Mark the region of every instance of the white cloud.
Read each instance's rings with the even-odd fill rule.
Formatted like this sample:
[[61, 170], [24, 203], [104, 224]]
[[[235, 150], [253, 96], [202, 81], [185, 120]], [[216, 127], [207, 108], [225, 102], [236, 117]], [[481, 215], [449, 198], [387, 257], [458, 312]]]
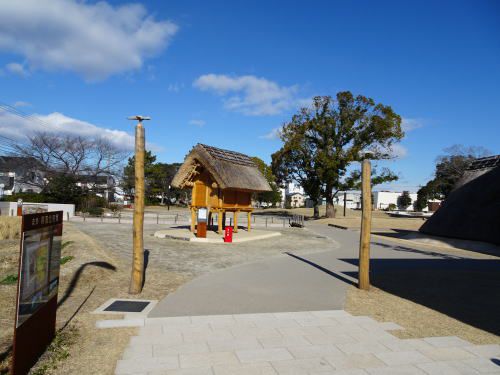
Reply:
[[279, 139], [281, 130], [280, 126], [276, 128], [274, 128], [268, 133], [259, 137], [259, 138], [272, 140], [277, 139]]
[[262, 78], [250, 75], [242, 76], [234, 76], [211, 74], [207, 74], [201, 76], [193, 82], [194, 87], [204, 91], [211, 91], [223, 97], [224, 107], [229, 110], [242, 113], [246, 115], [274, 115], [282, 113], [284, 111], [298, 106], [299, 99], [297, 98], [298, 86], [294, 85], [288, 87], [279, 85], [275, 82]]
[[29, 72], [25, 70], [24, 66], [23, 65], [18, 63], [12, 62], [13, 63], [9, 63], [5, 66], [5, 70], [10, 73], [13, 74], [23, 77], [27, 77], [29, 74]]
[[393, 144], [389, 152], [390, 156], [394, 158], [399, 159], [406, 157], [408, 155], [408, 151], [405, 147], [400, 144]]
[[107, 140], [122, 149], [131, 151], [134, 147], [134, 137], [126, 132], [97, 126], [88, 122], [69, 117], [61, 113], [56, 112], [45, 115], [33, 114], [27, 118], [15, 116], [14, 114], [0, 109], [0, 134], [18, 141], [23, 141], [25, 137], [37, 132], [42, 132], [77, 135], [90, 138], [99, 137]]
[[203, 120], [199, 119], [194, 119], [189, 121], [189, 124], [194, 125], [200, 127], [204, 126], [207, 123]]
[[28, 107], [32, 106], [32, 104], [28, 102], [22, 101], [17, 101], [12, 105], [15, 107]]
[[180, 91], [184, 88], [184, 84], [182, 83], [172, 83], [168, 85], [167, 90], [170, 92], [176, 92], [176, 93]]
[[413, 118], [402, 118], [402, 129], [406, 132], [410, 131], [423, 127], [424, 125], [422, 120]]
[[161, 52], [168, 44], [178, 29], [177, 25], [169, 21], [156, 21], [141, 4], [129, 4], [114, 6], [103, 1], [92, 4], [84, 1], [68, 0], [53, 0], [49, 1], [29, 0], [16, 1], [8, 0], [0, 0], [0, 49], [23, 57], [30, 68], [51, 71], [63, 70], [75, 72], [90, 81], [101, 80], [111, 75], [141, 68], [145, 60]]

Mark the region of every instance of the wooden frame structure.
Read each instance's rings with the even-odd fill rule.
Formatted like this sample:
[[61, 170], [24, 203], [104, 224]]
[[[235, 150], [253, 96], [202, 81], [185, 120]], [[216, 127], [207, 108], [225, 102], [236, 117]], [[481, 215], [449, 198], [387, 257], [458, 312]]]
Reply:
[[251, 203], [252, 193], [272, 190], [267, 181], [250, 158], [246, 155], [236, 152], [217, 148], [201, 144], [197, 144], [186, 157], [184, 162], [177, 173], [172, 182], [172, 186], [179, 188], [192, 187], [191, 212], [191, 231], [194, 232], [198, 208], [207, 208], [209, 212], [209, 224], [213, 214], [217, 214], [217, 231], [221, 235], [225, 224], [226, 212], [233, 212], [233, 220], [234, 232], [238, 233], [238, 217], [241, 212], [247, 212], [248, 224], [247, 230], [251, 230], [251, 214], [253, 210]]

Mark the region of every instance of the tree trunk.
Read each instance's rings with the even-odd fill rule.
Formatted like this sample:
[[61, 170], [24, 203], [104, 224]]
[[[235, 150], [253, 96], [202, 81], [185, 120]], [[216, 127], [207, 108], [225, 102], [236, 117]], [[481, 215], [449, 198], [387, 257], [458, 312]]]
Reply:
[[328, 201], [327, 199], [326, 206], [326, 217], [329, 218], [334, 218], [335, 216], [335, 208], [333, 202], [334, 201]]
[[316, 202], [314, 202], [314, 207], [313, 205], [314, 213], [313, 215], [315, 219], [319, 219], [320, 215], [319, 210], [319, 204]]

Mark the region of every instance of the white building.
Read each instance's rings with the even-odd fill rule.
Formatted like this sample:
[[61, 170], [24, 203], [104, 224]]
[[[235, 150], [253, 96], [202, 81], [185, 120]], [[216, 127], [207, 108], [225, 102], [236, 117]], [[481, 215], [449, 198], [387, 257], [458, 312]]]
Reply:
[[285, 187], [280, 189], [282, 199], [281, 206], [285, 208], [285, 203], [288, 196], [290, 196], [291, 202], [295, 201], [299, 205], [295, 206], [292, 203], [292, 207], [303, 207], [306, 199], [303, 188], [298, 183], [294, 182], [289, 182]]
[[291, 193], [293, 194], [289, 194], [288, 196], [290, 200], [290, 204], [292, 208], [297, 208], [304, 207], [305, 202], [305, 198], [303, 194], [299, 193]]
[[[398, 203], [399, 198], [404, 194], [401, 192], [379, 191], [374, 191], [373, 194], [373, 205], [374, 209], [379, 210], [383, 210], [388, 209], [390, 205], [394, 205], [396, 210], [414, 211], [413, 204], [417, 199], [417, 193], [409, 193], [411, 200], [411, 204], [407, 207], [400, 207]], [[428, 210], [426, 208], [424, 211]]]
[[334, 204], [335, 204], [342, 207], [344, 206], [344, 200], [345, 198], [346, 207], [350, 209], [361, 209], [361, 192], [356, 190], [352, 190], [354, 191], [339, 191], [334, 199]]

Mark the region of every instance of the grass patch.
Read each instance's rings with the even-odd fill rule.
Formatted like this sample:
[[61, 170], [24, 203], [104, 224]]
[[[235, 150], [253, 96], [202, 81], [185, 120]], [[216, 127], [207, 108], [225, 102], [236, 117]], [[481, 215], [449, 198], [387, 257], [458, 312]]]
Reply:
[[17, 275], [11, 274], [7, 276], [2, 280], [0, 282], [1, 285], [11, 285], [17, 283], [18, 277]]
[[0, 240], [10, 239], [14, 239], [19, 238], [21, 230], [21, 217], [16, 217], [0, 216]]
[[74, 256], [65, 256], [60, 259], [60, 264], [63, 265], [74, 259]]
[[61, 247], [61, 251], [62, 250], [68, 246], [74, 243], [74, 241], [67, 241], [63, 243]]
[[48, 374], [55, 370], [61, 362], [70, 356], [70, 347], [76, 342], [79, 335], [78, 329], [74, 326], [70, 326], [63, 330], [58, 331], [54, 339], [37, 365], [32, 369], [31, 374], [34, 375], [43, 375]]

